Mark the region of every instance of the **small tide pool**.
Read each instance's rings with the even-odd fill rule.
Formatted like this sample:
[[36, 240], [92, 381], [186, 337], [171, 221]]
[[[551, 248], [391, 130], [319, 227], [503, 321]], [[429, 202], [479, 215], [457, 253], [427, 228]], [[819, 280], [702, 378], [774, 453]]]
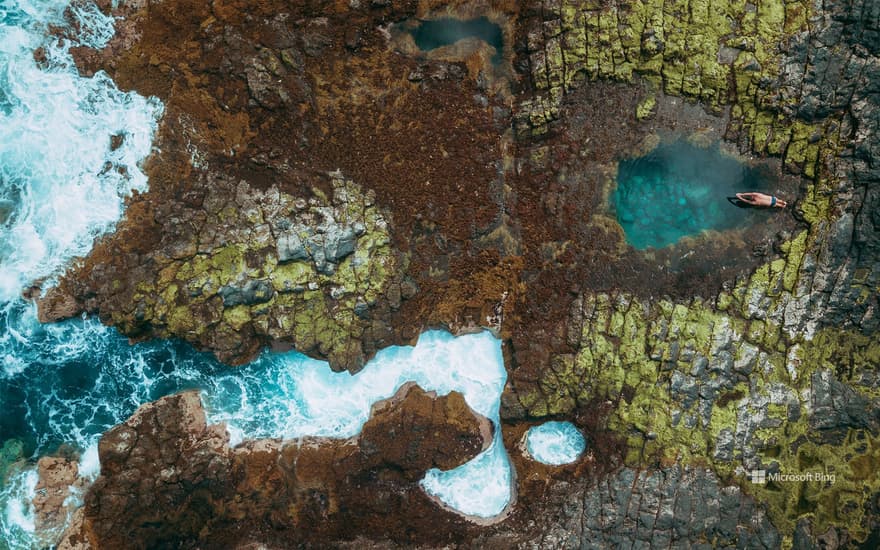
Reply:
[[526, 435], [526, 449], [532, 458], [542, 463], [550, 465], [562, 465], [571, 463], [577, 460], [586, 448], [586, 440], [579, 430], [570, 422], [550, 421], [540, 425], [530, 428]]
[[762, 219], [775, 212], [759, 209], [739, 208], [727, 200], [738, 192], [755, 191], [772, 192], [773, 180], [769, 170], [750, 166], [722, 152], [717, 145], [707, 148], [698, 147], [684, 140], [678, 140], [661, 144], [644, 156], [621, 160], [618, 165], [617, 185], [610, 198], [610, 205], [626, 236], [627, 242], [636, 249], [661, 248], [675, 243], [686, 236], [696, 236], [707, 230], [723, 231], [743, 227]]
[[482, 40], [494, 48], [496, 52], [491, 61], [495, 64], [500, 63], [503, 57], [503, 33], [499, 25], [490, 21], [486, 16], [465, 20], [449, 17], [421, 21], [409, 31], [419, 49], [426, 52], [441, 47], [450, 45], [467, 38], [476, 38]]

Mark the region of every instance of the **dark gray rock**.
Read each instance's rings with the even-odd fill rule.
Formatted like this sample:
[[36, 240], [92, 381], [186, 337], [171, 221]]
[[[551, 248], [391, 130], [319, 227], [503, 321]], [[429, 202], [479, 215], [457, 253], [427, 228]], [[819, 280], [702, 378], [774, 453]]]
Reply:
[[0, 199], [0, 224], [3, 224], [7, 222], [11, 216], [14, 210], [15, 205], [12, 200]]
[[306, 245], [308, 239], [314, 232], [309, 228], [298, 228], [286, 232], [280, 233], [276, 240], [276, 245], [279, 262], [283, 262], [305, 260], [311, 257]]
[[355, 251], [357, 238], [356, 229], [351, 226], [346, 227], [342, 226], [333, 226], [327, 232], [323, 234], [322, 245], [325, 258], [329, 261], [337, 263]]
[[[736, 485], [724, 486], [709, 469], [674, 466], [658, 470], [636, 471], [625, 468], [591, 488], [585, 488], [579, 504], [566, 507], [559, 517], [547, 519], [548, 523], [538, 546], [545, 547], [551, 540], [559, 542], [558, 548], [696, 548], [711, 541], [705, 548], [733, 548], [758, 549], [779, 548], [781, 538], [761, 508]], [[577, 493], [567, 486], [565, 495]]]
[[811, 410], [809, 421], [811, 428], [818, 430], [845, 430], [849, 428], [866, 428], [876, 432], [880, 423], [880, 409], [877, 404], [870, 401], [852, 388], [836, 379], [831, 371], [823, 370], [813, 374], [811, 378], [812, 385]]
[[734, 434], [728, 427], [719, 432], [714, 453], [714, 459], [730, 462], [729, 461], [733, 460], [734, 440]]
[[[880, 99], [880, 5], [874, 0], [853, 0], [826, 4], [825, 10], [817, 11], [810, 23], [810, 31], [797, 37], [785, 51], [786, 65], [797, 68], [797, 74], [782, 75], [776, 85], [786, 91], [785, 96], [799, 99], [783, 109], [787, 114], [811, 123], [826, 123], [831, 131], [840, 131], [843, 148], [832, 166], [840, 183], [831, 199], [839, 205], [823, 239], [826, 244], [817, 261], [817, 279], [810, 290], [815, 294], [831, 294], [829, 301], [817, 300], [803, 311], [804, 324], [818, 319], [820, 326], [853, 327], [867, 334], [880, 329], [880, 322], [875, 312], [880, 310], [880, 296], [875, 292], [867, 299], [859, 298], [866, 287], [875, 289], [880, 265], [880, 161]], [[869, 281], [854, 281], [850, 274], [863, 270], [871, 273]]]
[[291, 98], [284, 84], [284, 78], [287, 74], [287, 70], [275, 54], [271, 50], [265, 49], [260, 52], [256, 58], [252, 59], [244, 71], [251, 98], [265, 108], [273, 109], [290, 102]]
[[264, 280], [249, 280], [242, 286], [223, 286], [218, 292], [223, 301], [224, 307], [233, 307], [239, 305], [253, 305], [268, 302], [274, 294], [274, 290], [269, 282]]
[[316, 226], [303, 223], [294, 223], [289, 219], [280, 219], [275, 222], [276, 240], [276, 250], [280, 262], [311, 260], [319, 273], [330, 275], [334, 273], [337, 265], [356, 250], [358, 237], [366, 231], [364, 224], [359, 221], [348, 223], [340, 223], [336, 218], [339, 214], [328, 208], [320, 208], [319, 213], [324, 220]]
[[814, 542], [811, 532], [811, 525], [808, 518], [801, 518], [797, 523], [793, 536], [793, 548], [808, 550], [818, 550], [818, 546]]

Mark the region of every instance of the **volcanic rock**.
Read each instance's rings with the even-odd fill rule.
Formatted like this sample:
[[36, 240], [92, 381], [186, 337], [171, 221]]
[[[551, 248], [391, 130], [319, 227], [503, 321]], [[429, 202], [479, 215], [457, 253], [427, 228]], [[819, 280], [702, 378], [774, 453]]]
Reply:
[[47, 456], [41, 458], [37, 465], [38, 479], [33, 500], [35, 532], [39, 533], [45, 543], [51, 542], [54, 536], [67, 527], [71, 515], [75, 512], [80, 492], [84, 490], [85, 481], [78, 476], [78, 465], [76, 461], [68, 458]]
[[[192, 544], [229, 547], [252, 540], [284, 540], [286, 545], [348, 540], [358, 536], [403, 541], [412, 525], [428, 525], [435, 521], [462, 521], [435, 505], [417, 484], [429, 468], [453, 469], [482, 452], [492, 440], [492, 423], [472, 412], [458, 392], [440, 398], [408, 383], [390, 400], [377, 404], [359, 436], [346, 440], [307, 438], [299, 440], [251, 440], [231, 449], [224, 425], [208, 425], [198, 392], [192, 391], [170, 396], [142, 406], [126, 422], [109, 430], [100, 441], [101, 474], [86, 494], [83, 519], [65, 539], [88, 540], [94, 548], [178, 546]], [[379, 512], [386, 518], [381, 523], [373, 520]]]

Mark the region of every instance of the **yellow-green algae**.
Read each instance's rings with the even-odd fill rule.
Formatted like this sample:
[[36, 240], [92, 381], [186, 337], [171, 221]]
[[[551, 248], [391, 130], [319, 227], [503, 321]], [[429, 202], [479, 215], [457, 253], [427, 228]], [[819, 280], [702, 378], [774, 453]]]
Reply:
[[[577, 406], [605, 400], [613, 405], [606, 427], [626, 440], [626, 464], [633, 467], [676, 461], [710, 466], [722, 479], [733, 479], [767, 506], [771, 520], [784, 536], [784, 546], [791, 547], [794, 526], [801, 517], [810, 517], [815, 533], [825, 532], [831, 525], [844, 529], [856, 540], [864, 540], [868, 534], [863, 515], [870, 498], [880, 492], [880, 477], [869, 475], [880, 466], [880, 434], [866, 428], [839, 430], [843, 443], [826, 441], [809, 423], [810, 393], [813, 373], [831, 373], [867, 399], [880, 399], [880, 387], [871, 381], [880, 363], [880, 341], [852, 330], [789, 325], [788, 308], [811, 296], [810, 277], [804, 271], [807, 257], [819, 247], [820, 224], [813, 224], [781, 245], [781, 257], [758, 267], [749, 277], [740, 278], [730, 290], [721, 292], [711, 303], [697, 297], [685, 304], [664, 300], [649, 303], [627, 294], [586, 294], [580, 301], [575, 329], [577, 353], [555, 357], [532, 391], [520, 392], [520, 402], [531, 416], [568, 414]], [[812, 481], [752, 485], [744, 465], [744, 453], [753, 453], [763, 467], [772, 466], [785, 473], [816, 472], [835, 475], [834, 484]], [[711, 401], [707, 422], [697, 403], [679, 403], [672, 381], [689, 377], [704, 382], [727, 378]], [[731, 353], [731, 362], [745, 366], [739, 373], [696, 367], [699, 358], [711, 359], [720, 351]], [[735, 441], [730, 458], [723, 458], [714, 451], [722, 433], [739, 437], [757, 419], [747, 442]], [[865, 286], [867, 273], [856, 273], [852, 284]], [[879, 291], [865, 287], [863, 294]]]
[[[171, 261], [160, 271], [156, 280], [138, 283], [133, 299], [136, 310], [117, 314], [113, 321], [125, 331], [134, 331], [139, 321], [148, 320], [157, 337], [177, 336], [197, 343], [209, 336], [231, 347], [241, 342], [241, 330], [250, 330], [261, 337], [290, 344], [305, 352], [315, 351], [331, 359], [331, 363], [351, 365], [360, 352], [359, 336], [370, 324], [353, 313], [359, 307], [370, 307], [381, 297], [397, 268], [397, 258], [391, 248], [386, 219], [369, 195], [339, 174], [330, 174], [334, 195], [331, 199], [316, 187], [309, 203], [275, 190], [263, 193], [251, 189], [253, 204], [224, 206], [216, 215], [231, 226], [242, 230], [230, 232], [224, 244], [186, 258]], [[269, 230], [264, 230], [262, 236], [254, 236], [255, 228], [268, 227], [262, 211], [269, 207], [276, 209], [275, 217], [296, 220], [312, 217], [317, 223], [331, 213], [335, 221], [342, 225], [360, 224], [364, 230], [357, 238], [355, 251], [340, 261], [332, 273], [321, 273], [310, 259], [280, 263]], [[225, 307], [219, 292], [223, 287], [241, 287], [249, 281], [265, 281], [268, 286], [256, 291], [257, 303]]]
[[[845, 529], [858, 541], [867, 537], [862, 515], [866, 501], [880, 491], [880, 479], [870, 474], [880, 466], [878, 434], [862, 429], [848, 429], [841, 445], [824, 442], [810, 427], [807, 407], [812, 373], [834, 372], [858, 392], [871, 399], [880, 398], [880, 388], [859, 384], [860, 376], [880, 366], [880, 344], [852, 330], [819, 329], [796, 318], [811, 295], [809, 279], [801, 281], [803, 267], [823, 237], [822, 223], [833, 218], [831, 191], [837, 183], [827, 175], [826, 162], [839, 152], [839, 121], [830, 118], [810, 124], [783, 114], [799, 99], [768, 91], [761, 83], [776, 81], [782, 65], [781, 44], [807, 30], [812, 8], [807, 0], [638, 0], [622, 2], [564, 0], [543, 5], [543, 32], [529, 34], [532, 77], [539, 94], [520, 104], [520, 119], [530, 123], [517, 129], [533, 134], [543, 134], [558, 116], [561, 98], [587, 78], [631, 82], [639, 76], [653, 89], [692, 98], [715, 110], [731, 104], [731, 127], [756, 153], [780, 156], [786, 167], [812, 180], [798, 206], [811, 229], [799, 233], [782, 245], [782, 257], [762, 266], [708, 303], [698, 298], [689, 303], [643, 302], [629, 295], [583, 295], [578, 353], [555, 357], [533, 390], [519, 396], [529, 413], [538, 416], [569, 413], [575, 406], [603, 398], [615, 404], [607, 426], [627, 440], [627, 464], [640, 467], [653, 460], [707, 463], [722, 477], [731, 476], [767, 505], [773, 521], [791, 547], [794, 525], [799, 517], [811, 517], [815, 533], [825, 532], [831, 524]], [[694, 357], [711, 357], [714, 339], [732, 333], [740, 343], [731, 347], [735, 362], [756, 364], [725, 385], [712, 403], [708, 420], [673, 399], [672, 381], [697, 372], [702, 381], [724, 374], [694, 369]], [[795, 473], [811, 467], [835, 473], [835, 484], [785, 482], [763, 486], [747, 482], [740, 441], [727, 461], [713, 453], [720, 434], [732, 434], [758, 412], [749, 409], [757, 404], [764, 423], [754, 430], [750, 444], [763, 465], [777, 464], [781, 472]], [[855, 274], [852, 284], [864, 286], [859, 296], [866, 299], [880, 290], [866, 287], [867, 273]], [[638, 104], [636, 119], [647, 118], [653, 108], [653, 93]], [[796, 398], [800, 411], [790, 411], [786, 403]]]
[[[843, 446], [824, 442], [810, 430], [804, 392], [810, 388], [812, 372], [848, 365], [850, 381], [880, 364], [880, 343], [850, 331], [824, 329], [810, 341], [799, 337], [789, 340], [777, 325], [765, 320], [749, 320], [714, 311], [699, 298], [686, 305], [663, 301], [649, 306], [630, 296], [599, 295], [585, 299], [581, 347], [576, 355], [558, 357], [539, 382], [539, 390], [523, 400], [530, 414], [538, 416], [569, 413], [578, 404], [604, 398], [615, 404], [606, 426], [627, 440], [626, 464], [635, 468], [657, 461], [709, 464], [721, 478], [732, 476], [767, 506], [772, 521], [789, 538], [798, 519], [806, 514], [811, 515], [818, 533], [833, 525], [846, 528], [853, 537], [862, 541], [867, 535], [861, 514], [867, 499], [880, 491], [880, 478], [864, 474], [880, 466], [880, 436], [863, 429], [847, 431]], [[734, 340], [755, 346], [761, 359], [747, 380], [740, 380], [716, 397], [708, 425], [695, 415], [697, 424], [690, 427], [672, 417], [685, 411], [669, 391], [673, 373], [690, 373], [694, 362], [681, 360], [683, 350], [694, 356], [712, 357], [713, 341], [732, 330]], [[777, 462], [781, 472], [822, 471], [836, 475], [835, 483], [820, 487], [813, 483], [782, 482], [773, 486], [751, 485], [742, 470], [741, 449], [735, 449], [731, 462], [712, 457], [721, 430], [737, 431], [738, 424], [746, 421], [740, 408], [754, 398], [765, 396], [772, 384], [782, 384], [800, 398], [800, 415], [791, 421], [783, 404], [771, 402], [762, 413], [778, 427], [757, 429], [751, 443], [765, 466]], [[868, 397], [880, 397], [880, 388], [852, 387]], [[790, 360], [797, 362], [796, 377], [792, 377], [787, 367]], [[733, 359], [740, 359], [746, 345], [736, 345]], [[721, 375], [708, 370], [699, 376], [710, 378]], [[794, 358], [787, 358], [788, 349], [795, 349]]]
[[[770, 315], [756, 314], [748, 304], [757, 297], [770, 300], [765, 313], [781, 310], [792, 297], [809, 238], [805, 230], [783, 245], [784, 257], [759, 267], [750, 278], [741, 280], [730, 293], [721, 293], [715, 305], [696, 298], [686, 304], [663, 300], [649, 304], [627, 294], [584, 296], [581, 311], [583, 319], [577, 354], [556, 357], [533, 391], [521, 399], [529, 414], [540, 416], [570, 413], [577, 405], [606, 399], [614, 404], [606, 427], [627, 440], [626, 465], [640, 467], [657, 461], [708, 464], [721, 478], [733, 478], [768, 507], [769, 515], [789, 546], [794, 527], [799, 517], [811, 516], [815, 532], [824, 532], [831, 525], [845, 528], [857, 541], [868, 536], [862, 515], [867, 499], [880, 491], [880, 478], [865, 474], [880, 466], [880, 435], [865, 429], [847, 429], [842, 445], [825, 442], [809, 425], [809, 395], [812, 374], [821, 371], [834, 372], [865, 398], [880, 398], [880, 388], [858, 384], [861, 375], [880, 366], [880, 342], [851, 330], [822, 329], [810, 337], [801, 333], [790, 334]], [[730, 460], [719, 459], [713, 451], [723, 430], [734, 434], [759, 413], [769, 427], [757, 427], [747, 444], [765, 467], [775, 462], [781, 472], [820, 471], [836, 475], [834, 484], [782, 482], [765, 486], [751, 484], [743, 467], [743, 445], [737, 441]], [[704, 382], [723, 376], [732, 378], [713, 399], [708, 423], [697, 412], [698, 405], [677, 402], [671, 389], [673, 378], [691, 375]], [[754, 367], [738, 377], [712, 369], [694, 370], [699, 357], [710, 358], [730, 339], [733, 362], [745, 362], [749, 353], [755, 358]], [[771, 397], [772, 388], [784, 388], [788, 399], [797, 399], [798, 413], [790, 416], [785, 402]], [[754, 409], [755, 404], [765, 403], [761, 411]], [[681, 420], [689, 416], [693, 424]]]
[[636, 111], [636, 118], [639, 120], [643, 120], [649, 118], [654, 112], [656, 105], [656, 98], [653, 96], [649, 96], [638, 104]]
[[559, 3], [548, 3], [543, 6], [546, 21], [541, 36], [530, 36], [529, 46], [532, 51], [532, 75], [538, 90], [543, 92], [535, 103], [526, 105], [528, 111], [544, 109], [545, 115], [537, 114], [535, 120], [553, 118], [559, 99], [587, 76], [592, 79], [607, 79], [630, 82], [637, 74], [661, 87], [668, 94], [692, 97], [714, 108], [733, 103], [740, 106], [740, 117], [745, 125], [755, 126], [755, 137], [776, 128], [774, 98], [764, 97], [758, 84], [761, 79], [778, 76], [780, 55], [778, 48], [785, 39], [806, 30], [810, 12], [808, 2], [777, 0], [639, 0], [621, 3], [598, 0], [565, 0]]
[[[584, 78], [631, 82], [638, 76], [668, 94], [689, 97], [715, 110], [731, 105], [731, 129], [745, 137], [754, 152], [780, 156], [788, 167], [812, 179], [821, 176], [822, 158], [839, 150], [839, 121], [831, 119], [809, 123], [785, 115], [785, 108], [794, 105], [798, 99], [767, 91], [759, 83], [777, 80], [783, 60], [780, 48], [787, 41], [808, 31], [812, 5], [806, 0], [640, 0], [610, 3], [605, 0], [565, 0], [542, 5], [543, 29], [529, 34], [531, 74], [538, 93], [520, 104], [519, 119], [529, 123], [517, 126], [521, 133], [542, 134], [559, 115], [560, 103], [564, 95], [580, 85]], [[827, 195], [831, 183], [820, 177], [802, 200], [805, 217], [810, 222], [828, 218], [830, 211]], [[651, 115], [653, 95], [640, 101], [635, 117], [640, 120]]]

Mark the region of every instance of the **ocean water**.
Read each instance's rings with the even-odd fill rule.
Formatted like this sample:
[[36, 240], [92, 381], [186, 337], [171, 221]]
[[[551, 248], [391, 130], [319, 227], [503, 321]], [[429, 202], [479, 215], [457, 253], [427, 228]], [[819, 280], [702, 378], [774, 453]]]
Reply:
[[[162, 106], [159, 101], [120, 91], [103, 72], [90, 79], [78, 76], [68, 49], [78, 44], [100, 47], [113, 35], [112, 21], [90, 4], [81, 3], [65, 12], [68, 2], [55, 0], [0, 0], [0, 411], [0, 444], [9, 449], [20, 446], [31, 460], [64, 444], [86, 451], [85, 474], [96, 474], [95, 436], [131, 409], [133, 402], [115, 401], [111, 394], [101, 402], [79, 391], [90, 386], [91, 367], [121, 365], [122, 357], [108, 355], [110, 342], [121, 352], [126, 340], [91, 321], [78, 320], [55, 326], [39, 326], [33, 306], [20, 299], [21, 291], [37, 279], [50, 284], [72, 258], [88, 253], [95, 237], [111, 229], [122, 213], [125, 196], [133, 190], [146, 190], [147, 181], [138, 164], [149, 153]], [[31, 504], [36, 478], [32, 460], [0, 468], [7, 475], [0, 479], [0, 548], [29, 548], [34, 546]], [[47, 26], [72, 24], [81, 29], [76, 41], [46, 37]], [[110, 143], [114, 135], [121, 143], [114, 149]], [[34, 58], [37, 48], [43, 51], [39, 62]]]
[[585, 438], [575, 426], [569, 422], [549, 421], [541, 425], [530, 428], [526, 435], [526, 444], [529, 455], [537, 461], [550, 465], [562, 465], [571, 463], [577, 460], [586, 448]]
[[[114, 330], [91, 320], [77, 319], [54, 325], [39, 325], [32, 306], [21, 304], [7, 311], [15, 319], [17, 338], [5, 351], [26, 364], [23, 369], [0, 378], [0, 404], [4, 411], [3, 437], [24, 440], [27, 455], [35, 458], [64, 444], [91, 455], [86, 470], [94, 476], [98, 471], [94, 455], [100, 434], [125, 419], [141, 404], [184, 389], [201, 388], [210, 423], [226, 422], [234, 445], [246, 437], [292, 438], [310, 435], [346, 438], [358, 434], [374, 402], [392, 396], [405, 382], [412, 381], [441, 395], [460, 390], [471, 408], [496, 423], [496, 437], [490, 448], [464, 466], [448, 471], [430, 470], [422, 482], [423, 488], [454, 510], [485, 519], [501, 514], [512, 499], [512, 470], [500, 436], [498, 410], [506, 376], [499, 340], [487, 332], [457, 337], [442, 331], [423, 332], [416, 347], [392, 347], [381, 351], [356, 375], [332, 372], [327, 364], [296, 352], [278, 353], [265, 352], [257, 361], [232, 369], [178, 341], [155, 341], [132, 346]], [[33, 469], [31, 464], [17, 471], [0, 492], [0, 536], [23, 542], [19, 548], [28, 548], [33, 534], [33, 521], [24, 503], [33, 495]]]
[[[107, 76], [101, 72], [93, 78], [79, 78], [68, 51], [73, 42], [45, 37], [47, 24], [63, 25], [65, 2], [56, 0], [0, 0], [0, 210], [0, 300], [7, 302], [17, 297], [24, 286], [37, 279], [55, 275], [72, 257], [86, 254], [96, 236], [109, 230], [121, 216], [124, 197], [133, 190], [146, 190], [147, 180], [137, 164], [150, 152], [152, 139], [162, 107], [159, 101], [119, 91]], [[112, 22], [90, 4], [83, 3], [70, 13], [83, 30], [80, 43], [99, 47], [112, 37]], [[35, 61], [33, 53], [38, 46], [44, 48], [46, 59], [43, 67]], [[111, 151], [111, 136], [122, 136], [122, 145]]]
[[773, 180], [769, 173], [749, 166], [724, 153], [716, 146], [708, 148], [697, 147], [682, 139], [662, 144], [644, 156], [620, 161], [618, 165], [617, 186], [611, 197], [611, 205], [619, 223], [625, 232], [627, 242], [636, 249], [661, 248], [675, 243], [685, 236], [695, 236], [706, 230], [723, 231], [759, 222], [774, 213], [766, 210], [738, 208], [727, 201], [726, 197], [733, 196], [738, 192], [755, 191], [771, 192]]
[[[266, 353], [249, 365], [231, 369], [184, 343], [171, 340], [129, 345], [127, 339], [93, 319], [74, 319], [49, 326], [38, 323], [34, 306], [19, 296], [35, 279], [51, 284], [73, 258], [87, 254], [96, 236], [111, 230], [123, 213], [125, 197], [134, 190], [147, 190], [148, 183], [138, 164], [148, 155], [162, 109], [159, 100], [119, 91], [105, 74], [86, 79], [77, 74], [67, 49], [75, 43], [46, 37], [47, 25], [66, 25], [63, 0], [0, 0], [0, 411], [0, 447], [22, 445], [23, 459], [13, 463], [0, 483], [0, 548], [35, 548], [31, 500], [36, 480], [34, 468], [36, 458], [64, 447], [82, 453], [81, 471], [92, 478], [98, 474], [97, 442], [102, 432], [128, 418], [140, 404], [186, 389], [200, 388], [211, 422], [227, 422], [234, 442], [244, 437], [352, 436], [360, 430], [374, 401], [392, 396], [403, 383], [411, 380], [440, 394], [461, 390], [470, 406], [499, 425], [498, 411], [505, 378], [500, 341], [487, 333], [457, 337], [436, 331], [423, 334], [417, 346], [385, 349], [356, 376], [332, 373], [327, 365], [294, 352], [279, 354]], [[448, 472], [430, 471], [422, 482], [423, 488], [452, 508], [470, 516], [492, 517], [502, 512], [511, 500], [512, 471], [498, 431], [492, 447], [464, 466]], [[76, 43], [98, 47], [112, 37], [112, 22], [87, 2], [68, 12], [81, 30]], [[32, 51], [44, 47], [46, 62], [36, 62]], [[113, 136], [123, 137], [119, 148], [110, 147]]]
[[266, 353], [254, 363], [218, 374], [199, 383], [211, 422], [228, 422], [233, 445], [244, 438], [320, 436], [345, 438], [357, 435], [368, 418], [373, 403], [391, 397], [405, 382], [414, 381], [424, 389], [444, 395], [459, 390], [472, 410], [492, 420], [496, 427], [494, 441], [486, 451], [463, 466], [449, 471], [430, 470], [422, 482], [422, 487], [450, 507], [466, 515], [488, 518], [502, 513], [510, 500], [512, 479], [509, 461], [501, 439], [499, 412], [501, 395], [506, 379], [500, 341], [488, 332], [454, 337], [446, 331], [428, 331], [421, 335], [416, 346], [395, 346], [381, 350], [357, 375], [331, 372], [327, 364], [295, 352], [280, 354]]

